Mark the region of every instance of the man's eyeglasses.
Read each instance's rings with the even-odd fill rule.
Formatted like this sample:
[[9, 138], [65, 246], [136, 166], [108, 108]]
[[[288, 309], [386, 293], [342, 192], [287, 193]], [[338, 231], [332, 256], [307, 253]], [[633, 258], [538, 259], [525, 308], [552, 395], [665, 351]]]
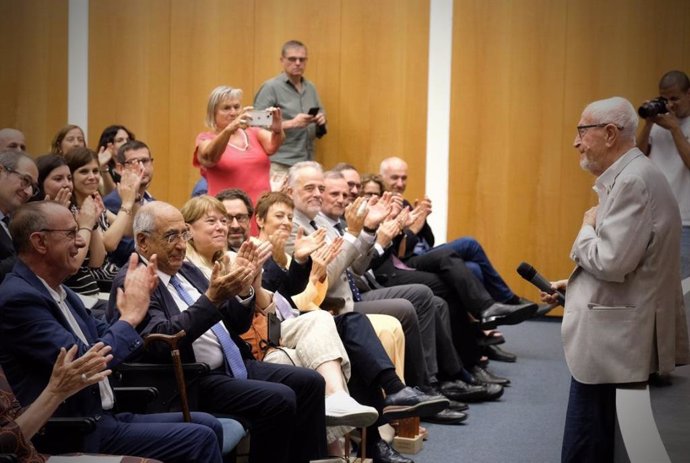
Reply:
[[582, 138], [587, 130], [591, 128], [602, 128], [607, 126], [608, 125], [614, 125], [619, 131], [624, 129], [623, 128], [625, 127], [616, 126], [618, 125], [608, 122], [610, 123], [603, 123], [584, 125], [577, 126], [577, 130], [579, 138]]
[[192, 239], [192, 234], [188, 229], [183, 232], [171, 232], [164, 235], [162, 237], [167, 243], [168, 245], [172, 245], [176, 243], [180, 240], [187, 242]]
[[140, 163], [145, 166], [146, 166], [152, 163], [154, 159], [151, 157], [149, 158], [135, 159], [131, 159], [124, 162], [123, 164], [126, 166], [132, 166], [137, 164]]
[[18, 176], [20, 180], [20, 185], [22, 189], [26, 189], [31, 187], [31, 197], [35, 197], [39, 192], [39, 188], [38, 184], [34, 183], [33, 179], [29, 175], [21, 173], [13, 169], [8, 168], [3, 166], [4, 170], [9, 173], [14, 174]]
[[229, 215], [227, 216], [228, 222], [228, 224], [232, 224], [232, 223], [235, 219], [240, 224], [245, 224], [249, 222], [249, 215], [247, 214], [238, 214], [236, 215]]
[[299, 62], [297, 61], [303, 62], [307, 62], [308, 58], [309, 57], [299, 57], [289, 56], [291, 57], [286, 57], [287, 60], [292, 63]]
[[78, 233], [78, 228], [66, 229], [49, 229], [45, 228], [38, 231], [43, 232], [59, 232], [64, 233], [67, 239], [71, 241], [75, 241]]

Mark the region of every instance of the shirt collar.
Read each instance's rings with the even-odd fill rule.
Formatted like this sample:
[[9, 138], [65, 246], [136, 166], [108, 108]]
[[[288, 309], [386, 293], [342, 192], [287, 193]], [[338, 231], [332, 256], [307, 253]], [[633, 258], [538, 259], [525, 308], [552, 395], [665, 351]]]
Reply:
[[340, 221], [338, 220], [334, 220], [322, 212], [319, 212], [318, 216], [328, 222], [331, 226], [336, 226], [334, 225]]
[[603, 196], [607, 196], [613, 187], [614, 184], [617, 177], [626, 165], [635, 158], [642, 154], [637, 148], [633, 148], [619, 158], [596, 179], [595, 184], [593, 188], [600, 198]]
[[56, 303], [61, 304], [66, 300], [67, 294], [61, 284], [59, 287], [59, 291], [56, 291], [48, 285], [48, 283], [43, 279], [37, 275], [35, 276], [41, 281], [48, 291], [50, 295]]
[[[159, 284], [163, 284], [163, 286], [167, 287], [173, 275], [169, 275], [159, 269], [158, 268], [156, 272], [159, 279]], [[144, 256], [140, 255], [139, 256], [139, 263], [144, 265], [148, 265], [148, 261]]]

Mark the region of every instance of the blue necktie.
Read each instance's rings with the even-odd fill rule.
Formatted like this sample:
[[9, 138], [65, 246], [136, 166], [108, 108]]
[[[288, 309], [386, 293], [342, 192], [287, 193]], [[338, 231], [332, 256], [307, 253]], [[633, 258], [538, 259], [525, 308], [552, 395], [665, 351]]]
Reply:
[[[218, 339], [225, 356], [226, 364], [226, 368], [230, 374], [237, 378], [243, 379], [247, 379], [247, 371], [239, 349], [235, 342], [231, 338], [227, 330], [222, 326], [222, 322], [217, 322], [211, 329]], [[185, 290], [177, 276], [172, 276], [170, 282], [184, 302], [189, 306], [195, 302], [189, 293]]]

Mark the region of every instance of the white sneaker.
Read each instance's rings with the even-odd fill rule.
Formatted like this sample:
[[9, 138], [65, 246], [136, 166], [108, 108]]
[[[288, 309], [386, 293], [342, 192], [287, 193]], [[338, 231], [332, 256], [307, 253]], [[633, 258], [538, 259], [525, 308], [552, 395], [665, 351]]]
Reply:
[[332, 426], [343, 425], [357, 427], [366, 427], [374, 423], [377, 419], [379, 415], [375, 408], [366, 406], [360, 404], [350, 396], [346, 392], [342, 391], [325, 398], [326, 426]]

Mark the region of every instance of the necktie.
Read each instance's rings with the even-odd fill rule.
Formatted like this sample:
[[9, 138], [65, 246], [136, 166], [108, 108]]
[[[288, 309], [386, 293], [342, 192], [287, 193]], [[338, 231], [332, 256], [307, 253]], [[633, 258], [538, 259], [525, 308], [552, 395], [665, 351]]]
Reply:
[[283, 320], [285, 320], [296, 317], [289, 302], [286, 298], [276, 291], [273, 296], [273, 301], [277, 310], [280, 314]]
[[9, 216], [4, 215], [2, 219], [1, 219], [4, 224], [4, 227], [2, 227], [6, 232], [6, 233], [10, 239], [12, 238], [9, 232], [9, 220], [10, 222]]
[[396, 256], [392, 253], [391, 257], [394, 267], [401, 270], [409, 270], [407, 271], [414, 270], [414, 269], [408, 266], [403, 262]]
[[309, 223], [313, 228], [315, 230], [319, 229], [318, 228], [316, 222], [314, 220], [310, 220]]
[[[353, 294], [353, 302], [359, 302], [362, 300], [360, 290], [357, 288], [356, 283], [352, 274], [347, 268], [345, 271], [349, 286]], [[334, 227], [338, 233], [342, 236], [344, 235], [344, 231], [341, 223], [339, 221], [334, 224]]]
[[[235, 342], [231, 338], [227, 330], [222, 325], [221, 321], [211, 327], [212, 332], [216, 335], [223, 351], [225, 357], [227, 370], [232, 375], [237, 378], [243, 379], [247, 379], [247, 371], [239, 349]], [[183, 287], [180, 280], [176, 275], [170, 278], [170, 283], [184, 302], [189, 306], [195, 302], [189, 293]]]

